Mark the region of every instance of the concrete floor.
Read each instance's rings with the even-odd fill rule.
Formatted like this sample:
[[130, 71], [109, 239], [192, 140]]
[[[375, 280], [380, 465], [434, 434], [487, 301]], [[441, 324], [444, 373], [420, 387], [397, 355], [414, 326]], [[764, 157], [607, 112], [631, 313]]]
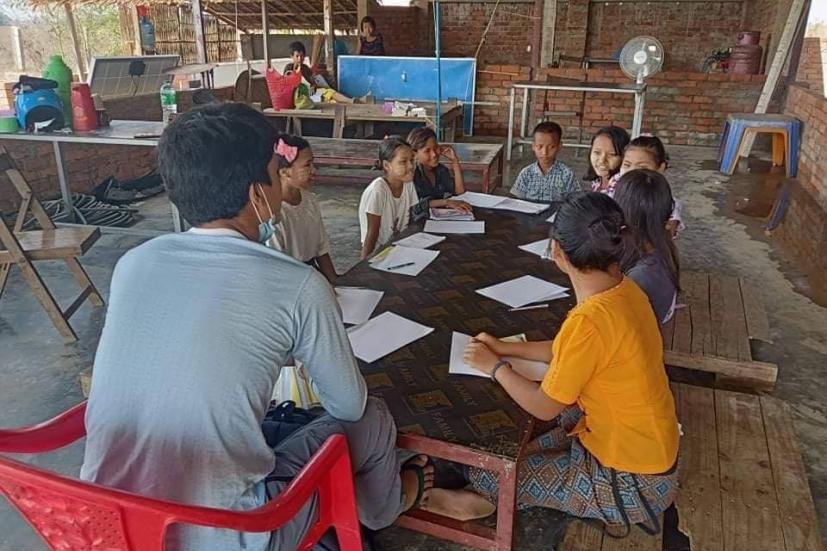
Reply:
[[[715, 271], [736, 275], [753, 282], [765, 298], [775, 344], [757, 350], [758, 359], [776, 362], [781, 367], [775, 395], [790, 402], [823, 533], [827, 534], [827, 380], [822, 373], [827, 357], [827, 310], [810, 300], [810, 281], [760, 232], [760, 220], [737, 213], [766, 179], [762, 174], [730, 179], [715, 171], [715, 149], [673, 146], [669, 151], [674, 163], [667, 174], [677, 197], [684, 201], [687, 230], [678, 241], [684, 269]], [[76, 375], [91, 365], [105, 312], [84, 305], [72, 320], [81, 340], [75, 344], [65, 346], [17, 272], [13, 271], [0, 305], [0, 426], [9, 427], [31, 424], [61, 412], [82, 399]], [[361, 187], [318, 186], [338, 271], [344, 271], [358, 261], [359, 235], [356, 213]], [[82, 260], [92, 278], [107, 297], [112, 270], [120, 255], [151, 236], [107, 232]], [[518, 522], [517, 549], [549, 549], [556, 516], [544, 510], [522, 514]], [[5, 502], [0, 503], [0, 551], [37, 550], [45, 548]], [[379, 536], [379, 544], [386, 549], [462, 549], [393, 527]], [[82, 443], [53, 454], [23, 459], [55, 471], [76, 476], [82, 459]], [[147, 201], [142, 208], [145, 219], [136, 227], [146, 231], [171, 230], [167, 199], [163, 196]], [[63, 305], [72, 299], [74, 286], [61, 264], [41, 263], [42, 274]], [[586, 160], [583, 152], [577, 160], [570, 149], [562, 157], [581, 174]], [[517, 161], [512, 165], [518, 168], [526, 161]], [[513, 181], [511, 170], [505, 181]]]

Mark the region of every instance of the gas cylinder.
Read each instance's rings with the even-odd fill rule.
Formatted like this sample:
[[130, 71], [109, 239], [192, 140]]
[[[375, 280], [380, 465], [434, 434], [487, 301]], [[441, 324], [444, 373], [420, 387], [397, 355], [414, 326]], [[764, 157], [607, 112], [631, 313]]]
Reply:
[[732, 47], [731, 50], [729, 70], [733, 73], [744, 74], [758, 74], [760, 70], [763, 48], [759, 45], [760, 39], [760, 32], [756, 31], [744, 31], [738, 34], [738, 44]]

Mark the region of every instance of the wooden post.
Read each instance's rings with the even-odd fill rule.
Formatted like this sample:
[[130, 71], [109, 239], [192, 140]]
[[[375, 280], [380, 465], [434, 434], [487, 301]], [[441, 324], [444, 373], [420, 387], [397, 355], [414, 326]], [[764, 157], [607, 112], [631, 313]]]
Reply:
[[543, 24], [542, 33], [542, 40], [540, 56], [540, 67], [547, 67], [551, 65], [553, 60], [555, 43], [555, 32], [558, 0], [545, 0], [544, 3], [542, 20]]
[[361, 27], [360, 27], [362, 19], [368, 15], [368, 0], [357, 0], [357, 36], [361, 31]]
[[196, 63], [201, 64], [207, 63], [207, 52], [203, 18], [202, 4], [200, 0], [191, 0], [191, 5], [193, 22], [196, 56]]
[[140, 21], [136, 7], [127, 6], [127, 8], [131, 13], [131, 20], [135, 36], [134, 47], [134, 55], [139, 56], [144, 55], [141, 34]]
[[267, 0], [262, 0], [262, 6], [261, 10], [262, 16], [262, 48], [265, 64], [265, 68], [269, 69], [271, 65], [268, 40], [269, 42], [269, 17]]
[[324, 25], [326, 61], [327, 71], [332, 80], [336, 81], [335, 50], [334, 20], [332, 0], [323, 0]]
[[85, 60], [82, 55], [74, 17], [71, 4], [65, 2], [64, 7], [65, 14], [74, 52], [76, 57], [78, 68], [78, 72], [81, 81], [86, 81], [86, 73]]
[[534, 67], [539, 67], [541, 60], [541, 53], [544, 22], [543, 18], [539, 15], [544, 13], [544, 0], [534, 0], [534, 11], [533, 9], [534, 20], [532, 32], [531, 47], [531, 65]]

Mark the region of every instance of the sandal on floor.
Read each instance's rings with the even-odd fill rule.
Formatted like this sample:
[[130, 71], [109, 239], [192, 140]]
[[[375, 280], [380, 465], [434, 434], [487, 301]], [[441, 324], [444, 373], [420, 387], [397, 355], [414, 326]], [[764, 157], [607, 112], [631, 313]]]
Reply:
[[417, 492], [416, 497], [413, 503], [409, 508], [405, 509], [406, 512], [419, 508], [425, 489], [425, 468], [433, 465], [433, 460], [429, 457], [424, 465], [417, 465], [413, 463], [413, 460], [421, 456], [417, 455], [404, 463], [401, 469], [401, 472], [408, 471], [414, 471], [417, 476]]

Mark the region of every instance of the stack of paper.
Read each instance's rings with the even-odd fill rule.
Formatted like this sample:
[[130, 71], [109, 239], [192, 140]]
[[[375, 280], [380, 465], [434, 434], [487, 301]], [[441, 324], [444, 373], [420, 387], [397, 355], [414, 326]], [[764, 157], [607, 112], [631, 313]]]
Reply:
[[466, 212], [458, 209], [450, 208], [430, 208], [430, 218], [434, 220], [471, 221], [475, 219], [472, 212]]
[[555, 220], [557, 213], [558, 212], [554, 212], [553, 214], [546, 219], [546, 222], [551, 223], [553, 223]]
[[538, 203], [512, 198], [505, 198], [502, 202], [498, 203], [494, 208], [500, 210], [506, 210], [530, 214], [537, 214], [550, 208], [550, 204]]
[[519, 246], [518, 248], [525, 251], [539, 256], [543, 259], [550, 259], [550, 238], [545, 239], [539, 240], [531, 243]]
[[[488, 377], [488, 375], [464, 363], [463, 358], [464, 351], [471, 338], [470, 336], [457, 332], [453, 332], [449, 364], [449, 374], [474, 375], [472, 376]], [[548, 364], [540, 362], [511, 357], [506, 357], [502, 359], [509, 362], [514, 370], [514, 371], [531, 381], [541, 381], [544, 377], [548, 369]]]
[[485, 221], [445, 221], [427, 220], [424, 229], [424, 231], [443, 234], [480, 234], [485, 233]]
[[507, 198], [506, 197], [486, 194], [475, 192], [469, 192], [456, 196], [453, 199], [465, 202], [475, 207], [484, 208], [493, 208]]
[[367, 289], [351, 287], [337, 287], [335, 290], [336, 297], [343, 314], [343, 322], [346, 324], [360, 324], [366, 322], [370, 317], [384, 294], [384, 292]]
[[550, 204], [538, 203], [508, 197], [484, 194], [475, 192], [467, 192], [453, 198], [456, 200], [464, 201], [475, 207], [513, 211], [531, 214], [537, 214], [550, 208]]
[[366, 362], [373, 362], [431, 333], [435, 329], [414, 322], [391, 312], [385, 312], [362, 325], [351, 327], [347, 332], [355, 356]]
[[417, 275], [435, 259], [439, 255], [439, 251], [435, 251], [427, 249], [406, 247], [397, 245], [380, 261], [375, 262], [369, 265], [375, 269], [392, 273], [413, 276]]
[[540, 279], [533, 276], [528, 275], [475, 291], [482, 295], [507, 305], [512, 308], [518, 308], [532, 303], [568, 297], [568, 289]]
[[396, 246], [397, 245], [413, 248], [428, 248], [445, 240], [446, 236], [439, 236], [423, 232], [419, 232], [410, 236], [395, 242]]

